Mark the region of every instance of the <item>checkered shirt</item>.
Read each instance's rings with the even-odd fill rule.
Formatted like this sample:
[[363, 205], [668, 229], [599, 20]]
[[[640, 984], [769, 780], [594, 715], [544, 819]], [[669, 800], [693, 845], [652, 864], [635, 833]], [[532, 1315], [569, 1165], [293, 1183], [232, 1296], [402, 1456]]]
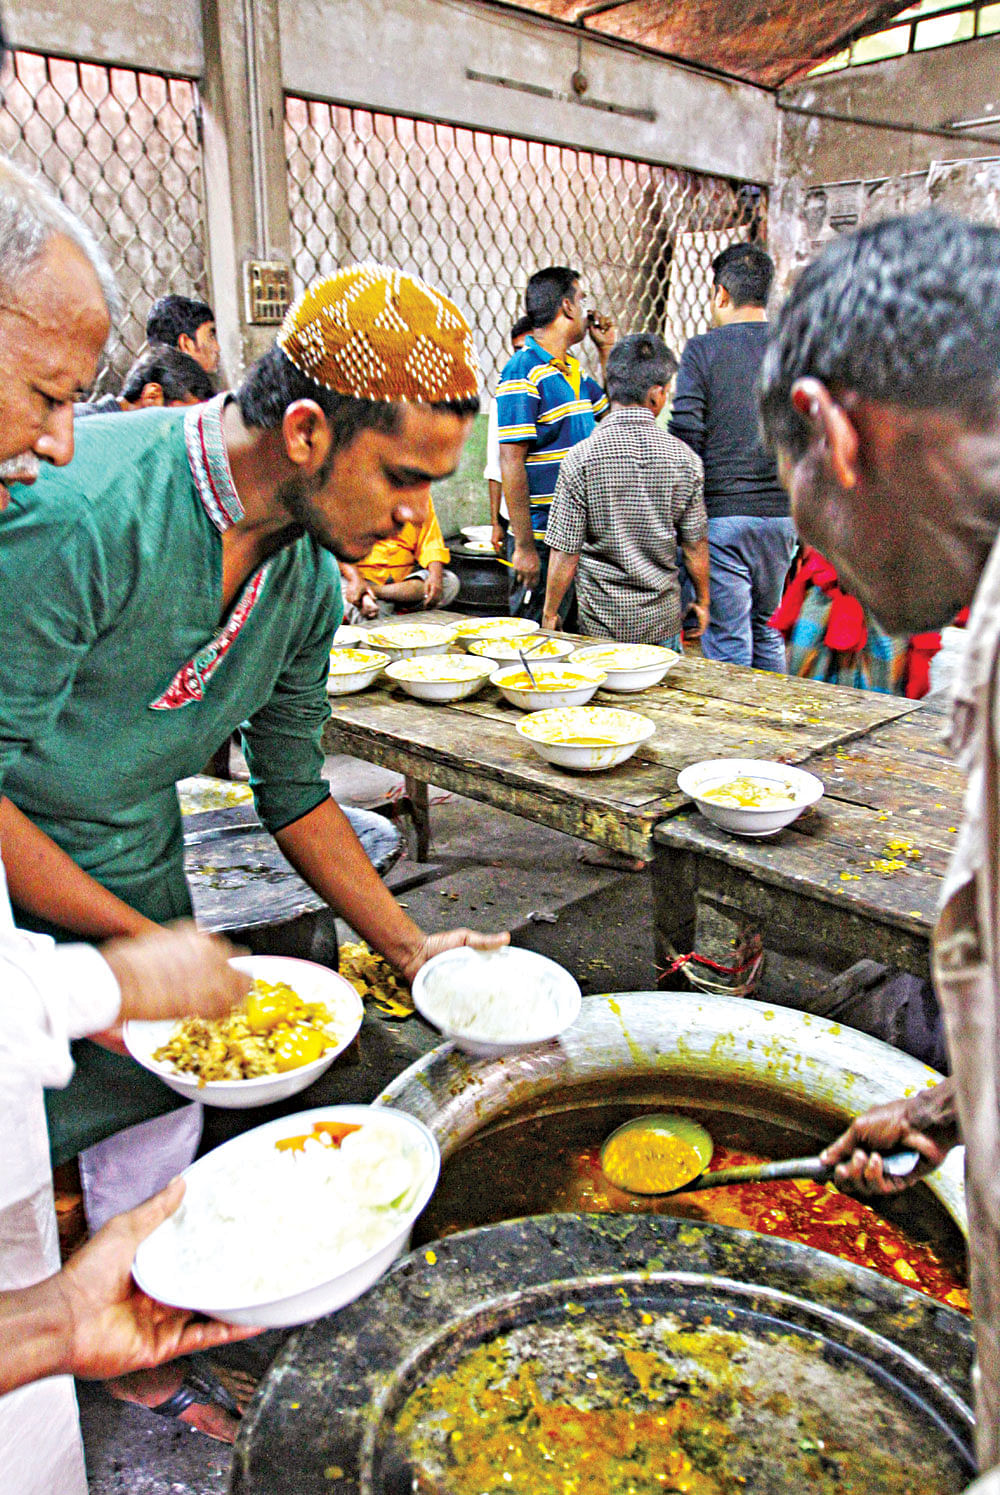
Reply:
[[707, 537], [702, 464], [685, 444], [666, 433], [644, 407], [615, 407], [590, 437], [571, 449], [563, 459], [545, 537], [550, 548], [580, 556], [576, 584], [581, 632], [633, 643], [657, 643], [677, 633], [682, 625], [676, 548]]

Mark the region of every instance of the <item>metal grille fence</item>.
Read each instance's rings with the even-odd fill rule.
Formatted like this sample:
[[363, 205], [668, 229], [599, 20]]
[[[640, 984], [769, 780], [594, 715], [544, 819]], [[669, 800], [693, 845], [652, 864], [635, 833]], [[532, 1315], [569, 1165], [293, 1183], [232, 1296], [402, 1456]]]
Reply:
[[524, 285], [530, 272], [546, 264], [567, 264], [581, 270], [591, 305], [612, 313], [621, 331], [656, 330], [678, 351], [689, 336], [706, 328], [712, 257], [731, 241], [766, 235], [766, 194], [762, 188], [663, 166], [288, 95], [285, 100], [293, 270], [301, 285], [350, 261], [375, 257], [421, 275], [453, 296], [472, 319], [490, 388], [508, 356], [508, 329], [521, 310]]
[[190, 80], [22, 51], [13, 54], [13, 74], [5, 74], [0, 119], [0, 150], [22, 165], [40, 172], [96, 234], [114, 269], [125, 307], [109, 367], [98, 384], [112, 384], [114, 372], [122, 373], [142, 345], [146, 315], [152, 300], [170, 290], [206, 298], [203, 197], [196, 85]]

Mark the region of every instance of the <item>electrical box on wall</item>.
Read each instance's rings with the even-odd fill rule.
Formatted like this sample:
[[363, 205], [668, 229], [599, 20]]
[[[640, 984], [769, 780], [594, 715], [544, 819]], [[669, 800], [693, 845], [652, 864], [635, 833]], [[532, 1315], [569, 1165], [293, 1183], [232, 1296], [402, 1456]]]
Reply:
[[291, 274], [289, 265], [279, 261], [248, 260], [244, 262], [245, 319], [249, 325], [275, 325], [281, 323], [291, 299]]

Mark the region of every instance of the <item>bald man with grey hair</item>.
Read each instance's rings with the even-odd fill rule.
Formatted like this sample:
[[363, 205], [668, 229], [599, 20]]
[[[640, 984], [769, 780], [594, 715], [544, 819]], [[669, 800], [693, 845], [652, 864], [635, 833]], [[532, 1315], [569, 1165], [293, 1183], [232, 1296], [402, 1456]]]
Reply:
[[0, 160], [0, 508], [6, 507], [10, 482], [33, 483], [41, 460], [63, 466], [73, 455], [73, 401], [91, 386], [119, 304], [111, 269], [91, 234], [45, 187], [8, 162]]

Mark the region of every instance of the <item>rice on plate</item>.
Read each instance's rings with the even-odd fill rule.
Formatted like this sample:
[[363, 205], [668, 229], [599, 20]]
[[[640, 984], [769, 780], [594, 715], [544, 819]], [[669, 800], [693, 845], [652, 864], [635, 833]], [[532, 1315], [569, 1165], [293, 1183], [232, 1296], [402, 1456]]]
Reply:
[[281, 1119], [239, 1136], [202, 1158], [185, 1172], [186, 1193], [178, 1210], [139, 1246], [132, 1272], [141, 1288], [157, 1300], [237, 1323], [282, 1326], [302, 1322], [343, 1305], [367, 1289], [404, 1248], [413, 1222], [432, 1194], [441, 1162], [437, 1145], [427, 1128], [405, 1113], [361, 1105], [320, 1108]]
[[548, 958], [514, 945], [494, 951], [478, 951], [463, 947], [443, 952], [424, 963], [413, 982], [413, 1003], [422, 1016], [466, 1052], [486, 1056], [515, 1051], [551, 1040], [575, 1021], [580, 1012], [581, 994], [578, 983], [568, 971]]

